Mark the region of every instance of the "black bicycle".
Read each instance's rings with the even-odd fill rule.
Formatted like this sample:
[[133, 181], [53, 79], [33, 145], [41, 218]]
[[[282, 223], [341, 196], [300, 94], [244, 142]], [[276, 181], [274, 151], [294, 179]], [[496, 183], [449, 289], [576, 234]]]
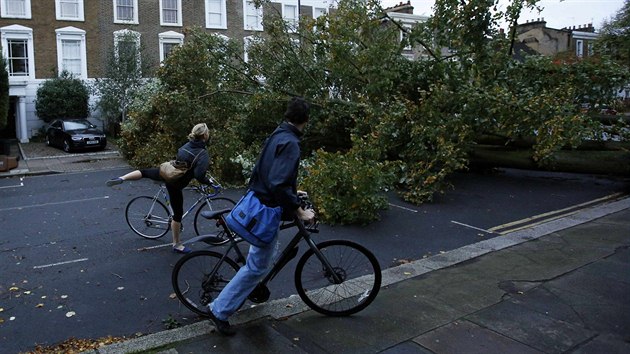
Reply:
[[[346, 316], [359, 312], [373, 302], [379, 291], [382, 278], [380, 266], [375, 256], [367, 249], [361, 245], [347, 240], [329, 240], [316, 244], [310, 234], [319, 232], [316, 222], [308, 226], [297, 218], [292, 222], [282, 225], [281, 230], [297, 226], [297, 232], [276, 260], [270, 271], [248, 298], [251, 302], [260, 303], [267, 301], [270, 295], [267, 285], [298, 252], [298, 244], [303, 240], [307, 245], [308, 249], [299, 260], [295, 272], [294, 278], [296, 289], [301, 299], [312, 309], [325, 315], [334, 316]], [[227, 249], [222, 253], [210, 250], [195, 251], [184, 256], [176, 263], [172, 273], [172, 283], [176, 296], [189, 309], [197, 314], [207, 316], [209, 310], [208, 306], [234, 276], [240, 267], [245, 264], [245, 258], [237, 243], [244, 241], [226, 226], [224, 216], [230, 209], [215, 211], [203, 211], [202, 216], [221, 227], [225, 235], [217, 236], [199, 236], [188, 242], [202, 241], [211, 244], [217, 243], [212, 237], [228, 237]], [[229, 255], [234, 253], [234, 259]]]

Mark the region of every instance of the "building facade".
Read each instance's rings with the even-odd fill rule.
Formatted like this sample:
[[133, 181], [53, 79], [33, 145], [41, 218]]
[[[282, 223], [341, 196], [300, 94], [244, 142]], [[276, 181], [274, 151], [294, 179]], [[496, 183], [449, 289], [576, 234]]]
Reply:
[[579, 58], [586, 57], [593, 55], [593, 44], [598, 36], [592, 24], [588, 24], [570, 28], [556, 29], [546, 27], [546, 22], [543, 17], [538, 19], [517, 25], [517, 37], [519, 41], [538, 53], [547, 56], [553, 56], [560, 53], [570, 52]]
[[10, 109], [7, 128], [1, 132], [3, 138], [16, 138], [22, 142], [28, 142], [45, 123], [37, 117], [34, 102], [38, 88], [45, 80], [56, 77], [63, 69], [86, 81], [102, 77], [112, 50], [128, 42], [130, 38], [143, 47], [143, 54], [156, 63], [161, 62], [175, 46], [185, 42], [184, 29], [195, 26], [242, 42], [244, 47], [249, 36], [264, 33], [262, 17], [271, 14], [280, 14], [286, 21], [297, 22], [300, 16], [318, 17], [329, 12], [331, 0], [280, 0], [272, 2], [269, 8], [258, 8], [253, 1], [245, 0], [0, 0], [0, 43], [9, 74]]

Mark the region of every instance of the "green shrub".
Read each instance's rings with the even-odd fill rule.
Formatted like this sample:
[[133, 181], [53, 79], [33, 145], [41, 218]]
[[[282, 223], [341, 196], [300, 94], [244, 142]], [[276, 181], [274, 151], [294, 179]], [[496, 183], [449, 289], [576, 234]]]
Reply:
[[387, 198], [384, 192], [391, 182], [392, 178], [385, 164], [364, 159], [353, 150], [347, 153], [330, 153], [322, 150], [317, 150], [314, 160], [304, 162], [306, 175], [303, 179], [300, 188], [308, 192], [311, 200], [317, 209], [319, 217], [324, 221], [331, 224], [366, 224], [379, 218], [379, 210], [386, 209], [388, 205]]
[[50, 122], [55, 119], [60, 118], [86, 118], [89, 113], [89, 107], [88, 103], [89, 97], [89, 90], [82, 80], [75, 78], [68, 71], [63, 71], [59, 77], [45, 81], [38, 89], [35, 104], [36, 112], [39, 118], [46, 122]]

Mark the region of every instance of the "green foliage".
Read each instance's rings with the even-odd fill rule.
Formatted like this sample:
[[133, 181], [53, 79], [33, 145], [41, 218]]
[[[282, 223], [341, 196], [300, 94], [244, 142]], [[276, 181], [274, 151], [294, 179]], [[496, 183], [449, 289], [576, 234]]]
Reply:
[[57, 77], [46, 81], [38, 88], [35, 102], [35, 106], [38, 117], [47, 122], [57, 118], [86, 118], [89, 114], [89, 107], [88, 103], [89, 97], [89, 90], [86, 84], [81, 80], [72, 76], [69, 72], [64, 71]]
[[6, 69], [6, 59], [0, 55], [0, 129], [3, 129], [7, 124], [9, 105], [9, 82], [8, 73]]
[[[299, 28], [293, 29], [278, 16], [265, 16], [263, 36], [253, 37], [248, 45], [248, 60], [244, 61], [243, 43], [194, 28], [186, 31], [186, 42], [171, 54], [157, 73], [158, 84], [130, 109], [129, 122], [124, 123], [122, 148], [132, 163], [139, 166], [154, 165], [166, 159], [185, 138], [191, 126], [206, 121], [211, 131], [210, 151], [213, 174], [227, 184], [245, 184], [264, 139], [281, 121], [287, 98], [298, 95], [305, 97], [313, 104], [303, 143], [303, 156], [310, 156], [303, 186], [310, 193], [322, 216], [330, 223], [364, 223], [378, 219], [378, 210], [387, 206], [382, 192], [390, 186], [394, 175], [398, 190], [405, 200], [415, 203], [430, 201], [435, 194], [447, 190], [451, 173], [467, 168], [469, 152], [479, 136], [501, 136], [508, 142], [520, 139], [533, 140], [536, 162], [541, 165], [548, 164], [559, 149], [576, 146], [585, 139], [600, 139], [603, 129], [590, 112], [580, 112], [580, 104], [586, 100], [593, 103], [609, 102], [615, 89], [621, 87], [628, 77], [627, 71], [605, 57], [590, 59], [532, 57], [521, 63], [511, 58], [512, 39], [499, 34], [499, 22], [516, 23], [522, 9], [536, 7], [539, 0], [511, 0], [504, 11], [497, 0], [442, 0], [435, 3], [433, 18], [409, 30], [385, 15], [377, 0], [341, 0], [331, 14], [314, 19], [301, 18]], [[422, 60], [409, 61], [400, 54], [407, 43], [421, 49]], [[407, 31], [408, 42], [399, 42], [401, 29]]]
[[112, 135], [117, 136], [119, 124], [126, 120], [129, 107], [135, 99], [144, 99], [139, 93], [144, 85], [149, 81], [143, 77], [149, 77], [154, 64], [144, 53], [144, 46], [138, 44], [139, 40], [137, 32], [128, 31], [117, 38], [117, 43], [108, 53], [104, 77], [95, 79], [92, 89], [98, 96], [97, 105], [106, 121], [106, 125]]
[[596, 43], [596, 49], [601, 53], [605, 53], [610, 55], [616, 60], [628, 67], [630, 66], [630, 33], [628, 29], [630, 25], [630, 1], [626, 0], [623, 6], [613, 18], [603, 23], [602, 27], [599, 31], [600, 34]]
[[361, 157], [362, 152], [355, 150], [345, 153], [340, 152], [332, 153], [318, 150], [313, 161], [306, 168], [306, 176], [299, 187], [308, 191], [310, 197], [323, 221], [333, 224], [347, 224], [354, 223], [365, 224], [379, 219], [379, 211], [388, 207], [387, 198], [384, 192], [385, 186], [390, 185], [393, 179], [393, 175], [387, 172], [386, 164], [380, 162], [374, 163]]

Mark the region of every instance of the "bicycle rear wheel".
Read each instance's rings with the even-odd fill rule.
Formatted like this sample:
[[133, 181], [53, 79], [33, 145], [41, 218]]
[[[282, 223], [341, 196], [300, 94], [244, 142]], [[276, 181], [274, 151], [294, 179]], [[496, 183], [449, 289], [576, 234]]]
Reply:
[[162, 202], [152, 197], [146, 196], [140, 196], [131, 200], [127, 205], [125, 213], [127, 223], [134, 232], [143, 237], [150, 239], [156, 239], [161, 237], [169, 231], [171, 218], [168, 210]]
[[194, 220], [194, 227], [196, 235], [207, 235], [211, 234], [217, 236], [217, 240], [222, 240], [219, 242], [209, 242], [214, 245], [220, 245], [225, 243], [229, 240], [227, 236], [225, 236], [225, 231], [223, 227], [219, 225], [217, 220], [210, 220], [206, 219], [200, 215], [202, 211], [207, 210], [215, 211], [225, 209], [232, 209], [236, 203], [231, 199], [223, 197], [210, 198], [210, 206], [204, 202], [197, 210]]
[[335, 283], [331, 273], [323, 264], [313, 250], [309, 249], [300, 259], [297, 265], [295, 273], [295, 281], [296, 289], [300, 297], [309, 307], [318, 312], [330, 316], [345, 316], [353, 314], [367, 307], [376, 297], [380, 288], [382, 276], [380, 266], [375, 256], [363, 246], [347, 240], [332, 240], [319, 243], [317, 247], [333, 268], [334, 272], [340, 279], [341, 283]]
[[226, 256], [221, 262], [223, 255], [214, 251], [204, 250], [200, 250], [188, 254], [179, 259], [174, 268], [172, 274], [172, 284], [177, 297], [187, 308], [196, 313], [206, 317], [209, 311], [208, 305], [221, 291], [234, 276], [239, 268], [238, 264]]

